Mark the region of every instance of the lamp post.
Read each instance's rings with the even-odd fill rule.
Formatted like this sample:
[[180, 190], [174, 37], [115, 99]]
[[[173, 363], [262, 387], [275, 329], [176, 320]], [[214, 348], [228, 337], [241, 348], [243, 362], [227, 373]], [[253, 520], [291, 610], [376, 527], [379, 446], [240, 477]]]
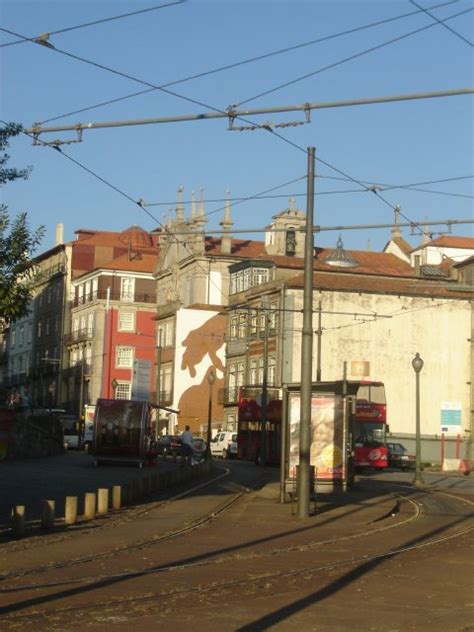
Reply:
[[211, 430], [212, 408], [212, 388], [216, 378], [215, 372], [212, 366], [207, 376], [207, 380], [209, 385], [209, 395], [208, 408], [207, 431], [207, 435], [206, 454], [207, 460], [211, 458], [210, 442], [211, 440]]
[[420, 373], [423, 367], [424, 363], [418, 351], [412, 361], [412, 366], [415, 372], [416, 378], [416, 456], [415, 476], [412, 483], [417, 486], [421, 486], [424, 485], [424, 480], [421, 471], [421, 449], [420, 426], [420, 390], [419, 381]]

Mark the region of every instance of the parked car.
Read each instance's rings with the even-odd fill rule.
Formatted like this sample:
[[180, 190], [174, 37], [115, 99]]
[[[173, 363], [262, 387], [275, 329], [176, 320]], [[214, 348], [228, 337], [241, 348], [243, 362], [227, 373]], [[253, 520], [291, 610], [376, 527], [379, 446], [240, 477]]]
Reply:
[[167, 434], [160, 437], [157, 442], [157, 454], [165, 457], [169, 455], [175, 456], [181, 454], [181, 443], [180, 439], [178, 435], [171, 435]]
[[415, 467], [416, 461], [415, 455], [409, 453], [403, 444], [399, 443], [387, 443], [388, 453], [388, 461], [389, 467], [397, 467], [403, 470]]
[[211, 455], [226, 458], [235, 458], [237, 455], [237, 433], [226, 431], [217, 433], [211, 441], [210, 446]]

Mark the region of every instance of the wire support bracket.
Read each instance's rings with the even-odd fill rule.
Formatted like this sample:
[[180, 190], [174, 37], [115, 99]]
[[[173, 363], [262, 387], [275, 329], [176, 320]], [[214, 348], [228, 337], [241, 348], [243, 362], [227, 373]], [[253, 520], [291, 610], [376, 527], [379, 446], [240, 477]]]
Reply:
[[229, 106], [226, 111], [228, 116], [228, 131], [253, 131], [262, 129], [271, 132], [273, 129], [295, 127], [312, 123], [311, 122], [311, 103], [305, 103], [303, 109], [305, 117], [305, 121], [290, 121], [275, 123], [271, 121], [263, 121], [261, 124], [236, 126], [235, 124], [235, 120], [239, 115], [235, 109], [234, 105]]

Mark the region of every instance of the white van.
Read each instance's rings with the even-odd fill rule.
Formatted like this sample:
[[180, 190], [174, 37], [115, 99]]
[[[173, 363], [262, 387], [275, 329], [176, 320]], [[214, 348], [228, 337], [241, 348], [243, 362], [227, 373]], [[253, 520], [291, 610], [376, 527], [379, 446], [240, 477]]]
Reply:
[[211, 441], [210, 446], [211, 455], [221, 457], [225, 459], [228, 458], [237, 458], [237, 433], [228, 431], [223, 431], [217, 433]]

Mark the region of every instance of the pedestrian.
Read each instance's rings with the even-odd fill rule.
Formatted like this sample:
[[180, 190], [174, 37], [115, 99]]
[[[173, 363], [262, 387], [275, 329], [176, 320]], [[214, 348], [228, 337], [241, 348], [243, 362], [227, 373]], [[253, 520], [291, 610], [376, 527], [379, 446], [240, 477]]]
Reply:
[[190, 430], [190, 426], [186, 424], [185, 429], [180, 436], [182, 447], [182, 464], [184, 465], [185, 461], [191, 464], [191, 460], [193, 455], [193, 444], [192, 446], [193, 435]]

